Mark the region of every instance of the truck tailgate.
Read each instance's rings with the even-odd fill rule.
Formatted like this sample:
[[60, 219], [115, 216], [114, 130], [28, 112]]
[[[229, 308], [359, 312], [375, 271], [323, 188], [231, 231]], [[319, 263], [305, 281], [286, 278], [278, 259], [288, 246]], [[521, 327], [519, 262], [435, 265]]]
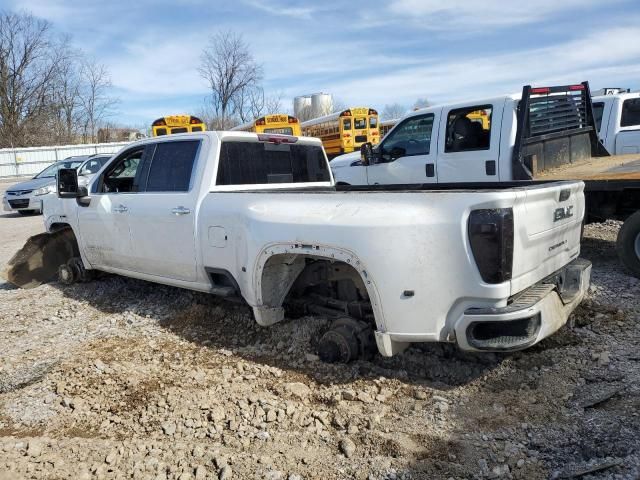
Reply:
[[530, 187], [523, 189], [514, 207], [514, 248], [512, 280], [512, 294], [517, 293], [553, 273], [578, 256], [580, 249], [581, 228], [585, 210], [584, 189], [584, 182], [566, 181]]

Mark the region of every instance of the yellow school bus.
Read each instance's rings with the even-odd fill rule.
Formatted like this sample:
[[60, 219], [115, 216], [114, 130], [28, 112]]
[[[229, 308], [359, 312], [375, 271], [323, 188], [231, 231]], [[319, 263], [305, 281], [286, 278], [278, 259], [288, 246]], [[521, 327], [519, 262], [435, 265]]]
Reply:
[[240, 125], [230, 129], [234, 131], [242, 131], [260, 133], [283, 134], [287, 135], [300, 136], [302, 135], [299, 120], [295, 117], [285, 114], [273, 114], [260, 117], [251, 122]]
[[346, 110], [310, 120], [301, 124], [303, 136], [319, 137], [328, 156], [334, 156], [358, 150], [363, 143], [370, 142], [375, 145], [380, 142], [380, 134], [377, 110], [367, 107], [354, 107]]
[[396, 124], [400, 119], [395, 119], [385, 120], [380, 122], [380, 138], [382, 139]]
[[206, 125], [200, 118], [189, 115], [171, 115], [169, 116], [162, 117], [152, 122], [152, 136], [160, 136], [170, 134], [194, 132], [206, 131]]
[[470, 113], [465, 116], [473, 122], [476, 122], [482, 125], [483, 130], [490, 131], [490, 117], [485, 110], [479, 110]]

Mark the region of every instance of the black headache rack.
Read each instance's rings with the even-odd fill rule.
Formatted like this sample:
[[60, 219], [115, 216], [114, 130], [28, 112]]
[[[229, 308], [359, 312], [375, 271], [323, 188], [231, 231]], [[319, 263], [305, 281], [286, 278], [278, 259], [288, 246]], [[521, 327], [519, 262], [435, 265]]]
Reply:
[[608, 152], [598, 140], [588, 81], [573, 85], [548, 87], [538, 87], [524, 86], [521, 99], [517, 111], [517, 125], [516, 138], [513, 153], [513, 180], [534, 180], [539, 172], [566, 164], [573, 163], [593, 157], [608, 156]]

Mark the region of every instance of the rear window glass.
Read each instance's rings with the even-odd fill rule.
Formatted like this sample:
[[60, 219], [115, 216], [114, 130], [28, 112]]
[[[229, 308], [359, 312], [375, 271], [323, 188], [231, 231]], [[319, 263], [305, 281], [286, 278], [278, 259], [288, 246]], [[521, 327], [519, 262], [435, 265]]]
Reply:
[[200, 141], [174, 141], [158, 143], [155, 150], [147, 178], [146, 192], [184, 192], [189, 191], [191, 175]]
[[184, 127], [180, 127], [176, 128], [172, 128], [171, 130], [171, 133], [175, 134], [180, 133], [184, 133], [188, 132], [188, 128]]
[[283, 183], [293, 183], [326, 182], [330, 180], [328, 166], [321, 147], [317, 146], [289, 144], [278, 145], [271, 143], [261, 143], [228, 141], [222, 143], [217, 179], [217, 185], [249, 185]]
[[622, 107], [621, 126], [623, 127], [640, 125], [640, 98], [635, 99], [629, 99], [624, 101]]
[[602, 102], [596, 102], [592, 105], [593, 109], [594, 119], [595, 120], [596, 128], [598, 131], [600, 130], [603, 113], [604, 107], [604, 103]]
[[367, 128], [367, 123], [366, 118], [356, 118], [354, 121], [354, 128], [357, 129], [363, 129]]

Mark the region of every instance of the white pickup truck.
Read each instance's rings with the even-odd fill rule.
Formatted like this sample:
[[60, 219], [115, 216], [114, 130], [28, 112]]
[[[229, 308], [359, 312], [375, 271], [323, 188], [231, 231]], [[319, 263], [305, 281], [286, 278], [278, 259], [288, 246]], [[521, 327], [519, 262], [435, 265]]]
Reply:
[[[337, 185], [414, 184], [442, 184], [490, 182], [510, 182], [516, 180], [584, 180], [587, 208], [585, 223], [598, 222], [610, 219], [624, 221], [616, 244], [621, 263], [632, 273], [640, 278], [640, 154], [628, 155], [639, 151], [634, 145], [640, 144], [640, 94], [596, 97], [601, 109], [591, 102], [588, 82], [573, 85], [535, 88], [525, 85], [522, 94], [431, 107], [410, 113], [398, 122], [377, 146], [363, 145], [364, 151], [333, 158], [331, 166]], [[596, 126], [598, 118], [602, 119], [601, 133], [602, 143], [598, 139]], [[627, 155], [611, 157], [606, 149]]]
[[612, 155], [640, 154], [640, 92], [613, 92], [609, 94], [593, 96], [592, 101], [596, 124], [601, 142]]
[[327, 361], [349, 361], [367, 352], [367, 345], [376, 345], [380, 353], [388, 357], [414, 342], [453, 342], [466, 351], [514, 351], [535, 344], [561, 327], [588, 288], [591, 264], [579, 258], [581, 223], [585, 208], [582, 182], [530, 182], [516, 186], [478, 184], [473, 188], [370, 188], [365, 191], [337, 190], [319, 139], [236, 132], [207, 132], [146, 139], [129, 145], [107, 163], [86, 188], [78, 187], [76, 170], [60, 170], [58, 180], [59, 209], [52, 214], [45, 206], [45, 222], [48, 232], [68, 232], [78, 256], [61, 266], [60, 277], [66, 283], [85, 277], [93, 269], [243, 300], [252, 308], [256, 321], [265, 327], [290, 316], [318, 313], [340, 317], [318, 342], [319, 355]]

